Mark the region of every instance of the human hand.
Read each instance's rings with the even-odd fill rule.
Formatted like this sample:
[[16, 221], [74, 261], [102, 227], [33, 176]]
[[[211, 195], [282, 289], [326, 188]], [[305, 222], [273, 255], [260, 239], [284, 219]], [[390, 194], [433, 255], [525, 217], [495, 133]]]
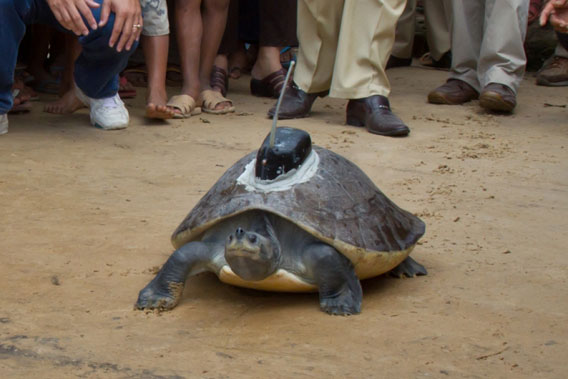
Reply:
[[[72, 31], [77, 35], [83, 35], [85, 36], [89, 34], [89, 30], [86, 25], [85, 20], [90, 26], [92, 30], [97, 29], [97, 24], [91, 10], [93, 8], [97, 8], [101, 5], [92, 0], [46, 0], [49, 6], [58, 22], [65, 28]], [[86, 18], [84, 21], [82, 17]]]
[[540, 25], [544, 26], [548, 20], [555, 30], [561, 33], [568, 33], [568, 0], [550, 0], [544, 7], [541, 13], [540, 18]]
[[143, 22], [139, 0], [104, 0], [99, 25], [101, 27], [107, 23], [111, 12], [115, 13], [115, 20], [113, 30], [109, 42], [109, 46], [114, 47], [120, 53], [124, 47], [129, 51], [135, 41], [138, 41], [142, 28]]

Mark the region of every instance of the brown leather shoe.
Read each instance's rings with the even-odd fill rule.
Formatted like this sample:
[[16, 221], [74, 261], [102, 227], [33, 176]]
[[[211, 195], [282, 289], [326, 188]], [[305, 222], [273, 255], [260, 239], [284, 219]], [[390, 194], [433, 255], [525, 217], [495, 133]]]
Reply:
[[496, 83], [489, 83], [482, 91], [479, 98], [480, 102], [480, 106], [487, 110], [501, 112], [512, 112], [516, 105], [516, 96], [512, 89], [502, 84]]
[[359, 99], [353, 99], [348, 102], [346, 124], [354, 126], [365, 126], [370, 133], [388, 136], [405, 136], [409, 134], [410, 130], [397, 116], [392, 113], [388, 99], [385, 96], [376, 95], [365, 98]]
[[568, 86], [568, 58], [557, 56], [553, 56], [546, 61], [543, 66], [538, 72], [536, 81], [537, 85], [548, 86]]
[[[317, 93], [306, 93], [294, 84], [286, 89], [280, 108], [278, 118], [281, 119], [292, 119], [308, 117], [312, 106], [317, 97], [324, 97], [328, 95], [329, 91], [325, 91]], [[276, 108], [275, 104], [268, 112], [268, 117], [273, 118]]]
[[457, 105], [465, 103], [478, 98], [479, 94], [474, 88], [464, 81], [456, 79], [449, 79], [445, 84], [437, 88], [428, 94], [428, 103], [439, 104]]

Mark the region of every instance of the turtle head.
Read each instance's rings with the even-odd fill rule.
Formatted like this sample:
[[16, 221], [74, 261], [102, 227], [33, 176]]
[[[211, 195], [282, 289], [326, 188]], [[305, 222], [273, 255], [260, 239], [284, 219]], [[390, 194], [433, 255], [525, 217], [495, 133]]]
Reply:
[[227, 237], [225, 248], [225, 259], [235, 274], [245, 280], [252, 281], [256, 281], [264, 279], [274, 273], [277, 269], [280, 262], [280, 247], [278, 242], [275, 237], [272, 227], [268, 223], [266, 233], [245, 230], [239, 227]]

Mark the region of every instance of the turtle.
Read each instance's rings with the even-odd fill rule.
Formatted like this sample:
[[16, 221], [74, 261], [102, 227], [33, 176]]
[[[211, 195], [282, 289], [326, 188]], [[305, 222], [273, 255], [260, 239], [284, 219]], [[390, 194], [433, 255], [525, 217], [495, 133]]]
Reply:
[[280, 127], [276, 131], [276, 143], [267, 136], [260, 149], [243, 157], [227, 170], [195, 206], [172, 234], [172, 243], [176, 249], [157, 274], [139, 293], [135, 308], [166, 310], [174, 308], [180, 301], [187, 277], [206, 271], [214, 272], [222, 282], [251, 289], [292, 292], [318, 291], [321, 310], [334, 315], [348, 315], [361, 313], [362, 293], [360, 280], [384, 274], [412, 277], [427, 274], [426, 269], [408, 256], [425, 230], [425, 224], [420, 218], [400, 208], [385, 196], [364, 172], [348, 159], [327, 149], [312, 144], [308, 133], [299, 129]]

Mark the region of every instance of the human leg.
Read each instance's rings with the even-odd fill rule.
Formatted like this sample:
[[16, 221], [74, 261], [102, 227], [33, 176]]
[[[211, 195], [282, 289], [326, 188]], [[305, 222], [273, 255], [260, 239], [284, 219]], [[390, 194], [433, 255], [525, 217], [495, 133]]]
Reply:
[[357, 99], [375, 95], [388, 97], [390, 90], [390, 85], [385, 72], [385, 68], [394, 43], [396, 23], [402, 12], [405, 4], [405, 0], [388, 0], [384, 1], [362, 0], [346, 0], [341, 21], [341, 27], [330, 92], [330, 96], [348, 99]]
[[282, 66], [280, 58], [280, 52], [282, 47], [289, 46], [297, 46], [296, 28], [297, 2], [294, 0], [265, 0], [259, 2], [260, 26], [259, 51], [256, 61], [252, 69], [250, 86], [252, 95], [271, 97], [278, 97], [283, 86], [286, 71]]
[[148, 73], [148, 85], [146, 111], [146, 117], [161, 119], [169, 119], [173, 117], [175, 112], [173, 108], [166, 105], [167, 101], [166, 78], [168, 53], [169, 47], [169, 27], [168, 14], [166, 0], [153, 1], [147, 0], [141, 0], [141, 6], [144, 19], [144, 23], [141, 40]]
[[388, 68], [392, 67], [407, 66], [411, 64], [415, 30], [416, 0], [408, 0], [404, 9], [396, 24], [395, 39], [392, 50], [391, 57], [395, 57], [390, 59], [389, 60]]
[[203, 32], [201, 46], [199, 69], [199, 77], [201, 89], [200, 99], [203, 104], [202, 109], [206, 112], [220, 114], [235, 111], [231, 101], [225, 98], [218, 92], [211, 89], [211, 75], [213, 68], [213, 64], [217, 55], [226, 25], [229, 6], [229, 0], [204, 0], [203, 15]]
[[333, 73], [343, 9], [343, 1], [334, 1], [328, 2], [313, 0], [299, 0], [298, 5], [297, 33], [299, 43], [298, 60], [294, 74], [294, 81], [301, 90], [307, 93], [318, 93], [329, 90]]
[[0, 30], [0, 50], [2, 51], [0, 69], [0, 115], [6, 115], [13, 105], [12, 88], [14, 81], [14, 73], [17, 61], [18, 49], [20, 43], [25, 33], [26, 27], [26, 20], [29, 16], [31, 5], [31, 0], [0, 0]]
[[452, 8], [452, 16], [453, 22], [451, 43], [452, 57], [452, 66], [450, 76], [451, 79], [457, 79], [465, 82], [476, 91], [479, 92], [482, 88], [479, 82], [477, 71], [479, 57], [483, 35], [483, 31], [485, 8], [484, 1], [458, 0], [454, 0]]
[[78, 41], [76, 36], [71, 34], [65, 34], [65, 44], [66, 48], [64, 69], [61, 77], [60, 96], [61, 96], [58, 100], [46, 104], [44, 108], [45, 112], [56, 114], [70, 114], [85, 106], [78, 98], [76, 94], [74, 78], [74, 64], [81, 52], [81, 46]]
[[480, 86], [484, 87], [490, 83], [497, 83], [505, 85], [510, 88], [516, 93], [525, 70], [526, 58], [523, 45], [526, 34], [529, 0], [486, 0], [484, 28], [478, 67]]
[[201, 13], [201, 0], [176, 0], [175, 10], [175, 14], [177, 38], [183, 82], [181, 90], [182, 94], [191, 96], [193, 99], [197, 99], [200, 91], [199, 72], [200, 53], [202, 40], [202, 33], [203, 29]]
[[424, 2], [424, 9], [426, 29], [426, 37], [431, 57], [435, 61], [440, 61], [444, 55], [450, 52], [451, 48], [451, 27], [452, 5], [450, 0], [428, 0]]

